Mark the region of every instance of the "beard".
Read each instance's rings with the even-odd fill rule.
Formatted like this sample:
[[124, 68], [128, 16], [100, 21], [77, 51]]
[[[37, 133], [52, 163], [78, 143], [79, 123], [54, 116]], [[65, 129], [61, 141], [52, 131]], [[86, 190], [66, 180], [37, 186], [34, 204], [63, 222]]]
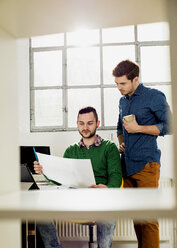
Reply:
[[[82, 137], [88, 139], [94, 136], [96, 132], [96, 128], [95, 130], [91, 132], [92, 131], [87, 130], [83, 130], [82, 133], [80, 130], [79, 132]], [[83, 132], [85, 131], [88, 131], [90, 133], [88, 137], [86, 134], [85, 136]]]

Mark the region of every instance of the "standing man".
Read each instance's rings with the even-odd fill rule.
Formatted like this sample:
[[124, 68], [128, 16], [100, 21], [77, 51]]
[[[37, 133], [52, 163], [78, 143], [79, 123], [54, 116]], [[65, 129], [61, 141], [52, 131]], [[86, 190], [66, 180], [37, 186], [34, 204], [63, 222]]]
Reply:
[[[92, 107], [88, 106], [80, 110], [77, 117], [77, 124], [78, 130], [82, 138], [79, 143], [74, 144], [69, 146], [66, 150], [64, 154], [64, 158], [87, 159], [91, 159], [94, 174], [96, 182], [96, 185], [91, 185], [90, 188], [111, 188], [120, 187], [122, 182], [122, 174], [120, 162], [120, 157], [119, 152], [115, 144], [111, 141], [102, 139], [99, 135], [96, 134], [96, 131], [100, 123], [96, 110]], [[104, 222], [102, 223], [97, 223], [97, 242], [99, 248], [112, 248], [112, 240], [115, 227], [115, 222]], [[36, 173], [42, 173], [42, 167], [39, 163], [35, 161], [34, 164], [34, 168]]]
[[[114, 68], [113, 73], [117, 87], [123, 96], [121, 98], [119, 104], [119, 117], [117, 127], [117, 134], [120, 147], [119, 150], [123, 155], [125, 164], [123, 169], [124, 185], [125, 188], [153, 187], [158, 187], [160, 172], [160, 159], [161, 153], [157, 146], [157, 137], [166, 135], [169, 129], [168, 118], [169, 107], [164, 94], [158, 90], [146, 87], [139, 83], [139, 66], [128, 60], [126, 60], [121, 62]], [[159, 248], [159, 229], [157, 221], [147, 222], [141, 223], [133, 223], [138, 241], [138, 248]], [[132, 121], [126, 121], [124, 117], [128, 115], [133, 115]]]

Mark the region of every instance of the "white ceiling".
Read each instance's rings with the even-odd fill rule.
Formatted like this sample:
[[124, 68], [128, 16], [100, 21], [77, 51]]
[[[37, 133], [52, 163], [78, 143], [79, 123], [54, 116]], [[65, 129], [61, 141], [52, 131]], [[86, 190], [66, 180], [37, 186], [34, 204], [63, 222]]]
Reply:
[[66, 31], [72, 31], [80, 27], [96, 28], [101, 27], [109, 27], [142, 23], [161, 21], [167, 21], [166, 4], [166, 0], [0, 0], [0, 27], [7, 31], [16, 37], [28, 37], [43, 34], [56, 33]]

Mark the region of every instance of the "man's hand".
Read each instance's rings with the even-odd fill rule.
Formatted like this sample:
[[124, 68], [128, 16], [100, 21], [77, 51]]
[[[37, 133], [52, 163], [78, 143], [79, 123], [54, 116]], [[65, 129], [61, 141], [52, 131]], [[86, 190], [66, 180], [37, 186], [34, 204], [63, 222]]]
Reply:
[[130, 122], [128, 122], [124, 120], [123, 121], [124, 124], [123, 125], [128, 133], [137, 133], [141, 130], [139, 130], [140, 126], [138, 124], [136, 120], [135, 115], [134, 116], [134, 117], [132, 121]]
[[34, 171], [38, 174], [43, 174], [43, 167], [38, 163], [40, 162], [35, 161], [33, 162], [34, 166]]
[[125, 152], [125, 144], [126, 143], [122, 142], [119, 147], [119, 152], [121, 153]]
[[92, 185], [87, 188], [109, 188], [105, 185], [103, 184], [99, 184], [97, 185]]

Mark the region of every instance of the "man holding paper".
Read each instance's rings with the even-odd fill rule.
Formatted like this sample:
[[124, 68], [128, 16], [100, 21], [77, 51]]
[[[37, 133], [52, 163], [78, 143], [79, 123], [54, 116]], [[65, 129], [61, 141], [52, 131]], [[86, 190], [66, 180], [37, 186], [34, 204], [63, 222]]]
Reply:
[[[80, 110], [78, 114], [77, 120], [77, 124], [78, 130], [82, 137], [79, 143], [69, 146], [66, 150], [64, 154], [65, 159], [66, 158], [87, 159], [91, 159], [92, 166], [96, 182], [96, 184], [88, 186], [91, 188], [111, 188], [120, 187], [122, 183], [122, 174], [120, 162], [120, 157], [119, 152], [116, 146], [113, 142], [103, 139], [95, 133], [100, 123], [96, 110], [92, 107], [85, 107]], [[108, 248], [112, 247], [112, 239], [115, 227], [115, 222], [105, 222], [103, 223], [97, 223], [97, 240], [99, 248]], [[34, 169], [36, 173], [43, 173], [41, 165], [36, 161], [34, 163]]]

